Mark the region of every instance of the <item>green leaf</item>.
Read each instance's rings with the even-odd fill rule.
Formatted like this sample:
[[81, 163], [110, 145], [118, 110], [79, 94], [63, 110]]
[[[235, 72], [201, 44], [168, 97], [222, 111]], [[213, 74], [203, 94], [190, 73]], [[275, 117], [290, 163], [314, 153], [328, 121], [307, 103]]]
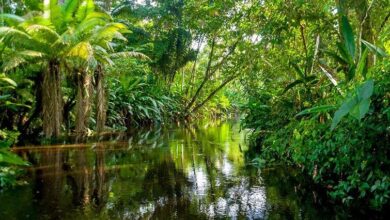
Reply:
[[43, 17], [54, 23], [54, 22], [58, 22], [61, 21], [62, 17], [60, 13], [60, 9], [59, 7], [58, 0], [44, 0], [43, 3]]
[[67, 21], [71, 20], [72, 16], [76, 11], [79, 4], [79, 0], [66, 0], [61, 8], [62, 13], [65, 21]]
[[2, 140], [4, 141], [0, 141], [0, 149], [3, 148], [7, 148], [7, 149], [13, 144], [8, 140]]
[[337, 125], [338, 125], [342, 118], [348, 114], [353, 108], [357, 103], [358, 103], [356, 98], [351, 98], [342, 104], [340, 108], [336, 111], [334, 116], [332, 120], [331, 130], [334, 130]]
[[0, 81], [3, 81], [15, 87], [17, 86], [16, 82], [11, 79], [6, 77], [1, 77], [0, 75]]
[[331, 129], [332, 131], [336, 127], [343, 117], [349, 114], [353, 117], [358, 120], [361, 120], [367, 113], [369, 109], [371, 101], [370, 99], [373, 93], [374, 85], [374, 84], [373, 80], [368, 80], [365, 82], [357, 88], [352, 96], [343, 102], [343, 103], [340, 108], [336, 111], [332, 121]]
[[303, 80], [305, 77], [304, 73], [303, 72], [297, 64], [293, 62], [291, 62], [291, 64], [296, 71]]
[[357, 89], [357, 93], [359, 100], [368, 99], [372, 96], [374, 87], [374, 82], [371, 78], [370, 80], [368, 80], [360, 86]]
[[287, 92], [287, 91], [300, 84], [303, 84], [304, 82], [305, 81], [298, 79], [300, 80], [297, 80], [291, 83], [284, 89], [283, 94]]
[[368, 53], [368, 49], [365, 49], [357, 65], [356, 72], [356, 73], [362, 75], [365, 79], [366, 77], [366, 64]]
[[9, 95], [0, 95], [0, 100], [4, 100], [10, 98], [8, 97], [12, 97]]
[[328, 111], [336, 109], [336, 106], [334, 105], [320, 105], [322, 106], [311, 107], [313, 108], [306, 109], [297, 114], [296, 117], [298, 116], [302, 116], [303, 115], [317, 113], [324, 112], [328, 112]]
[[110, 57], [115, 58], [123, 58], [130, 57], [137, 58], [141, 60], [144, 60], [151, 61], [151, 59], [149, 57], [142, 53], [133, 51], [126, 51], [124, 52], [118, 52], [110, 54]]
[[4, 42], [5, 45], [9, 45], [8, 44], [12, 45], [17, 41], [19, 41], [25, 43], [30, 43], [31, 41], [31, 37], [26, 33], [17, 29], [10, 27], [0, 27], [0, 41]]
[[15, 154], [11, 152], [6, 149], [0, 149], [0, 163], [3, 163], [13, 165], [21, 165], [25, 166], [29, 164], [21, 158]]
[[31, 109], [31, 106], [23, 104], [8, 102], [10, 101], [6, 101], [6, 105], [5, 103], [6, 106], [11, 108], [15, 110], [17, 110], [17, 107], [22, 107]]
[[348, 81], [352, 80], [355, 76], [356, 72], [356, 68], [355, 65], [350, 65], [348, 71], [346, 75], [347, 81]]
[[362, 43], [366, 46], [367, 46], [368, 49], [373, 52], [380, 56], [385, 57], [389, 56], [388, 55], [385, 50], [382, 49], [364, 40], [362, 40]]
[[306, 81], [304, 82], [310, 82], [315, 80], [316, 78], [316, 76], [312, 75], [311, 76], [307, 76], [304, 80]]
[[343, 16], [342, 19], [342, 23], [341, 25], [345, 48], [346, 48], [348, 53], [353, 60], [355, 56], [355, 40], [353, 31], [351, 26], [346, 16]]
[[370, 99], [364, 99], [355, 106], [354, 107], [351, 111], [350, 113], [355, 119], [360, 120], [364, 117], [367, 112], [368, 112], [371, 101]]
[[76, 18], [80, 21], [84, 20], [89, 14], [95, 11], [95, 6], [93, 0], [82, 0], [78, 9], [76, 13]]

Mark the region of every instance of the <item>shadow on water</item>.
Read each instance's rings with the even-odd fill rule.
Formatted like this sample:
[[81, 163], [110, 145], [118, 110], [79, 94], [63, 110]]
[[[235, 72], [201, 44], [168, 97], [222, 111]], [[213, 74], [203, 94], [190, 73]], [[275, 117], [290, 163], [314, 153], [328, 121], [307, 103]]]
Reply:
[[0, 219], [173, 219], [245, 218], [250, 219], [332, 219], [336, 216], [333, 210], [319, 204], [312, 192], [303, 193], [295, 172], [287, 168], [260, 170], [246, 164], [244, 155], [247, 150], [245, 139], [245, 132], [239, 132], [239, 124], [220, 121], [219, 123], [202, 123], [196, 126], [177, 126], [160, 129], [139, 130], [128, 134], [108, 134], [99, 141], [87, 141], [76, 138], [70, 142], [49, 146], [20, 147], [17, 152], [30, 160], [33, 165], [27, 169], [26, 179], [30, 184], [0, 193]]

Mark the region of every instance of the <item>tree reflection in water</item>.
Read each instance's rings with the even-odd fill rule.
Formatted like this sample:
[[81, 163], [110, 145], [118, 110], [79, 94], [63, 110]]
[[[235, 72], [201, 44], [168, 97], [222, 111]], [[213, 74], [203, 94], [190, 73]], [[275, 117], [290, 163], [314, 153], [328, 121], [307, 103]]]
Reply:
[[[287, 178], [289, 172], [269, 171], [261, 171], [245, 164], [244, 154], [246, 150], [245, 133], [238, 133], [238, 124], [226, 123], [203, 123], [196, 126], [169, 127], [162, 129], [135, 130], [130, 134], [110, 134], [98, 142], [78, 138], [72, 145], [68, 144], [43, 147], [26, 147], [19, 150], [30, 153], [34, 165], [29, 170], [31, 184], [20, 188], [14, 195], [0, 194], [0, 200], [21, 204], [18, 209], [6, 206], [0, 207], [0, 214], [5, 217], [26, 216], [43, 219], [96, 219], [166, 219], [175, 218], [179, 219], [240, 218], [258, 219], [269, 218], [312, 218], [325, 215], [316, 209], [314, 202], [300, 199], [295, 191], [298, 182], [293, 177]], [[33, 194], [33, 200], [28, 196]]]

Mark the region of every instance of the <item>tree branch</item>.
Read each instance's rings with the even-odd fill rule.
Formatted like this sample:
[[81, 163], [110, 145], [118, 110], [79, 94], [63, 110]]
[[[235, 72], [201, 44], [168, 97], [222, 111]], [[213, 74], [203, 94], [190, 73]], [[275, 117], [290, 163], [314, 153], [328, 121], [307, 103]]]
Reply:
[[208, 80], [209, 78], [209, 74], [211, 66], [211, 64], [213, 57], [214, 54], [216, 37], [214, 35], [211, 45], [211, 50], [209, 55], [207, 67], [205, 73], [205, 75], [202, 82], [195, 93], [191, 100], [188, 104], [185, 109], [185, 112], [189, 112], [187, 111], [192, 107], [198, 96], [200, 92]]
[[193, 113], [197, 111], [207, 103], [210, 99], [214, 97], [214, 95], [218, 92], [230, 82], [238, 77], [238, 74], [232, 76], [227, 79], [213, 91], [208, 95], [206, 99], [201, 102], [201, 103], [194, 107], [194, 108], [191, 112]]

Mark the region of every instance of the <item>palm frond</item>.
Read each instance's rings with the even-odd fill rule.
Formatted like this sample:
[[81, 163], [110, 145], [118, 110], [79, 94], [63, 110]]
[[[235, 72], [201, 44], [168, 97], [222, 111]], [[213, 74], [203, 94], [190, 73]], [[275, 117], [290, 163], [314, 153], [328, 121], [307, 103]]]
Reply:
[[13, 56], [6, 59], [5, 58], [2, 67], [2, 69], [6, 72], [15, 68], [27, 62], [27, 60], [21, 56]]
[[17, 83], [13, 80], [5, 76], [7, 75], [4, 74], [0, 74], [0, 81], [5, 82], [5, 83], [10, 85], [14, 87], [18, 86], [17, 85]]
[[92, 45], [88, 42], [80, 42], [72, 48], [70, 50], [68, 53], [68, 56], [73, 57], [82, 58], [80, 59], [86, 60], [90, 59], [91, 56], [93, 56], [93, 52], [94, 53]]
[[87, 35], [87, 34], [92, 32], [98, 26], [102, 26], [106, 24], [107, 22], [104, 20], [100, 18], [89, 18], [91, 19], [86, 19], [78, 25], [76, 30], [75, 33], [75, 34], [79, 35], [84, 34], [82, 35]]
[[80, 5], [76, 13], [76, 17], [78, 21], [83, 21], [88, 15], [89, 14], [95, 11], [95, 6], [93, 0], [82, 0]]
[[62, 14], [65, 22], [67, 22], [71, 20], [73, 15], [76, 11], [80, 3], [80, 0], [66, 0], [62, 6], [61, 9]]
[[106, 21], [112, 21], [113, 19], [108, 13], [100, 12], [93, 11], [88, 14], [87, 13], [86, 19], [98, 18]]
[[27, 27], [26, 28], [27, 33], [35, 39], [39, 40], [41, 42], [49, 43], [51, 44], [58, 40], [60, 37], [60, 36], [56, 31], [49, 27], [42, 25], [35, 24]]
[[20, 50], [22, 51], [16, 50], [6, 50], [3, 54], [3, 63], [2, 67], [4, 71], [8, 71], [18, 67], [21, 65], [33, 60], [44, 57], [45, 53], [44, 55], [42, 52], [30, 50]]
[[110, 56], [106, 49], [98, 45], [97, 44], [94, 48], [95, 52], [95, 56], [96, 60], [100, 63], [106, 64], [112, 66], [114, 65], [114, 62], [112, 61]]
[[31, 38], [28, 34], [20, 30], [16, 29], [12, 27], [0, 27], [0, 41], [2, 41], [6, 43], [6, 44], [9, 43], [10, 40], [14, 41], [17, 40], [30, 40]]
[[28, 57], [31, 58], [40, 58], [44, 56], [44, 53], [37, 51], [28, 50], [24, 50], [24, 51], [17, 52], [22, 56], [28, 58]]
[[136, 58], [149, 61], [152, 60], [149, 57], [142, 53], [133, 51], [127, 51], [125, 52], [119, 52], [110, 54], [110, 57], [113, 58], [127, 58], [129, 57]]
[[127, 29], [127, 28], [124, 24], [120, 23], [110, 23], [100, 28], [95, 32], [93, 37], [92, 38], [93, 40], [97, 42], [106, 41], [110, 41], [114, 38], [120, 39], [122, 40], [126, 40], [120, 32], [128, 30]]
[[48, 20], [54, 23], [60, 22], [62, 17], [60, 9], [58, 2], [58, 0], [44, 0], [43, 3], [43, 18]]

